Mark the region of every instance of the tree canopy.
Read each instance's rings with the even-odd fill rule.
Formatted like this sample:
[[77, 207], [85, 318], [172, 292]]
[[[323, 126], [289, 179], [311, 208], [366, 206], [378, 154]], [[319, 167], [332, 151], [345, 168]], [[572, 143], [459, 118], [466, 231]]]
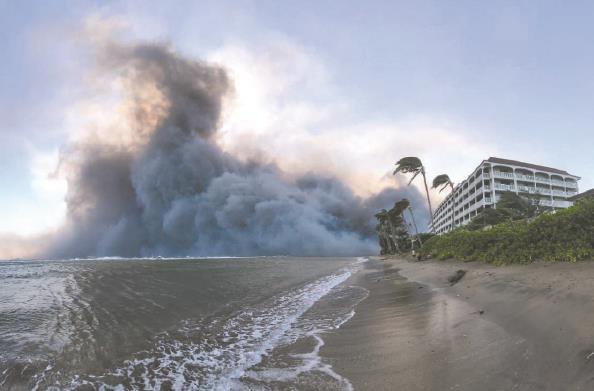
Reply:
[[533, 204], [532, 200], [520, 196], [512, 192], [505, 192], [500, 197], [495, 208], [488, 208], [481, 211], [465, 228], [469, 230], [476, 230], [510, 221], [515, 221], [534, 217], [537, 213], [537, 206]]

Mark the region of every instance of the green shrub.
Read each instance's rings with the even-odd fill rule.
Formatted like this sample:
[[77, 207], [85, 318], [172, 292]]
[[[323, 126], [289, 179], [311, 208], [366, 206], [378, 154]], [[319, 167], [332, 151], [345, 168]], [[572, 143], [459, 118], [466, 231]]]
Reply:
[[496, 264], [525, 263], [537, 260], [550, 261], [569, 261], [573, 262], [583, 259], [594, 258], [594, 198], [578, 202], [571, 208], [559, 210], [552, 214], [543, 214], [531, 220], [510, 221], [499, 224], [485, 230], [472, 231], [464, 228], [460, 228], [449, 233], [439, 236], [435, 236], [425, 242], [421, 251], [425, 255], [430, 255], [439, 259], [453, 258], [465, 261], [473, 260]]

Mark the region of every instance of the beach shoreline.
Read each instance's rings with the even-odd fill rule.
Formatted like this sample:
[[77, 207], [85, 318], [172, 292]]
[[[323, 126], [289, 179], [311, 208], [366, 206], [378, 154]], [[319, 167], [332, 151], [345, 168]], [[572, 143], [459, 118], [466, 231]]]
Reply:
[[[400, 258], [371, 257], [362, 271], [352, 277], [348, 283], [369, 289], [369, 296], [356, 307], [354, 317], [339, 329], [324, 335], [325, 344], [320, 353], [336, 372], [350, 380], [355, 390], [579, 390], [589, 390], [594, 386], [594, 262], [564, 263], [539, 263], [498, 267], [476, 262], [440, 261], [432, 260], [417, 262]], [[465, 270], [466, 274], [457, 284], [451, 285], [448, 278], [459, 270]]]

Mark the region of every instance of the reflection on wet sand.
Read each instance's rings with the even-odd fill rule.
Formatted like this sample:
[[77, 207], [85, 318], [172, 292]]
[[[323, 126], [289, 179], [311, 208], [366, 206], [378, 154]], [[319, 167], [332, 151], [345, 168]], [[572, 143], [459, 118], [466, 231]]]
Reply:
[[485, 319], [474, 309], [463, 301], [444, 294], [440, 288], [433, 289], [428, 286], [409, 281], [398, 274], [398, 269], [386, 263], [376, 260], [366, 263], [366, 270], [355, 277], [356, 282], [370, 290], [370, 296], [357, 307], [355, 317], [335, 333], [326, 336], [327, 343], [321, 352], [332, 364], [336, 371], [350, 379], [356, 389], [391, 390], [491, 390], [512, 389], [522, 382], [516, 369], [517, 357], [522, 355], [527, 348], [523, 339], [509, 335], [497, 325]]

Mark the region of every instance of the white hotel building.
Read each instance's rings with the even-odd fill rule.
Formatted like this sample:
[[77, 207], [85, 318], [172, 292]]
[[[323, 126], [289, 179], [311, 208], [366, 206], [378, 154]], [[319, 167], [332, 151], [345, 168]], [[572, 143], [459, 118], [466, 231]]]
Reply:
[[502, 193], [511, 191], [521, 196], [528, 196], [542, 206], [553, 208], [567, 208], [574, 203], [567, 199], [577, 194], [579, 177], [562, 170], [511, 160], [491, 157], [482, 162], [467, 179], [457, 185], [454, 189], [436, 209], [433, 216], [435, 233], [441, 234], [468, 223], [474, 217], [485, 208], [495, 208]]

